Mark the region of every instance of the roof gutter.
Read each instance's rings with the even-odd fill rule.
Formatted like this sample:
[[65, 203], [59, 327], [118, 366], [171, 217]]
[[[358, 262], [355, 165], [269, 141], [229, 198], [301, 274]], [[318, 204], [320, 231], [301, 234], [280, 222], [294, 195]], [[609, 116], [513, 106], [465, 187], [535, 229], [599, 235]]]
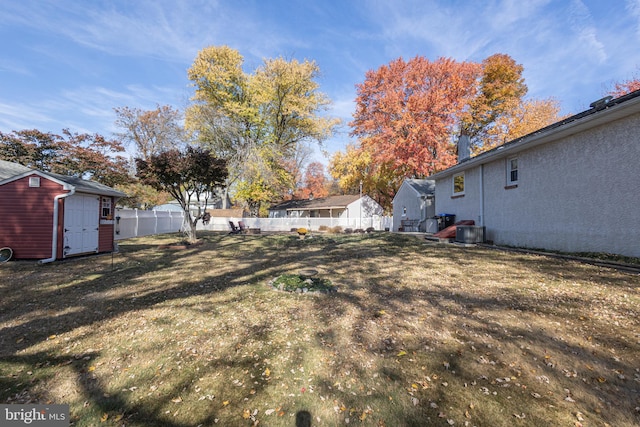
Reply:
[[39, 261], [40, 265], [41, 264], [49, 263], [56, 260], [57, 256], [58, 232], [59, 210], [59, 205], [58, 201], [62, 199], [70, 196], [75, 193], [75, 187], [71, 187], [68, 193], [56, 195], [54, 198], [53, 228], [52, 237], [52, 254], [50, 258], [44, 259]]

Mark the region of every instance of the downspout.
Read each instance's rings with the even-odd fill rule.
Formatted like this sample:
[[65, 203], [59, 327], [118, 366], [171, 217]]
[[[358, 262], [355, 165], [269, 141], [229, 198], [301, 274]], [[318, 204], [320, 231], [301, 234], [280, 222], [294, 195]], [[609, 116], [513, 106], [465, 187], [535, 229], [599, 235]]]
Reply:
[[479, 226], [484, 226], [484, 178], [483, 180], [484, 172], [484, 164], [481, 164], [480, 167], [480, 207]]
[[54, 198], [53, 228], [52, 241], [52, 257], [45, 259], [39, 261], [40, 264], [48, 263], [56, 260], [57, 254], [58, 232], [59, 209], [59, 205], [58, 201], [62, 199], [70, 196], [75, 193], [75, 187], [71, 187], [70, 192], [63, 194], [56, 195]]
[[423, 204], [421, 211], [421, 217], [417, 227], [419, 231], [420, 230], [420, 226], [427, 220], [427, 216], [426, 216], [428, 197], [424, 195], [420, 196], [420, 200], [424, 203]]

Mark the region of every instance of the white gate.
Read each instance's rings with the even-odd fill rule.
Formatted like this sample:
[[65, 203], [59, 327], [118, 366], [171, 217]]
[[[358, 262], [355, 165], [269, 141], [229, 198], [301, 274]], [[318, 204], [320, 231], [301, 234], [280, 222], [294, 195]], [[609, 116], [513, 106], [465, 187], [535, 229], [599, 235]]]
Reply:
[[64, 256], [90, 252], [98, 252], [99, 228], [99, 209], [100, 205], [98, 196], [92, 195], [75, 194], [64, 199]]

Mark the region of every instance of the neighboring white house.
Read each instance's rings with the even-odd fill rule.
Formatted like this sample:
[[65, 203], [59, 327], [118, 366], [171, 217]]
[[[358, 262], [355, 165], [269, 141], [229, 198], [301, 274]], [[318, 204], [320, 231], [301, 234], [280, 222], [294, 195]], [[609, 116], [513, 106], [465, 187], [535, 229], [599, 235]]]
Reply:
[[469, 219], [486, 228], [486, 238], [496, 244], [572, 252], [601, 252], [640, 257], [640, 90], [616, 99], [607, 98], [593, 103], [590, 109], [475, 157], [461, 160], [457, 165], [428, 177], [436, 181], [436, 210], [455, 214], [457, 220]]
[[[427, 231], [427, 221], [435, 216], [435, 205], [434, 201], [435, 185], [435, 181], [424, 179], [405, 179], [393, 199], [393, 231], [398, 231], [402, 228], [403, 231], [419, 231], [423, 232]], [[438, 231], [436, 222], [436, 229], [431, 231]]]
[[[223, 205], [223, 201], [220, 195], [221, 191], [216, 193], [207, 193], [198, 198], [194, 195], [190, 205], [190, 213], [195, 217], [198, 213], [198, 208], [203, 209], [205, 205], [205, 199], [206, 197], [207, 210], [222, 209]], [[183, 209], [177, 200], [172, 200], [167, 203], [153, 207], [153, 211], [168, 211], [181, 212]], [[227, 206], [232, 206], [229, 198], [227, 195]]]
[[375, 201], [367, 195], [341, 195], [337, 196], [330, 196], [322, 198], [295, 200], [286, 201], [269, 207], [269, 218], [320, 218], [363, 219], [362, 224], [365, 225], [369, 222], [363, 220], [382, 216], [383, 212], [383, 208]]

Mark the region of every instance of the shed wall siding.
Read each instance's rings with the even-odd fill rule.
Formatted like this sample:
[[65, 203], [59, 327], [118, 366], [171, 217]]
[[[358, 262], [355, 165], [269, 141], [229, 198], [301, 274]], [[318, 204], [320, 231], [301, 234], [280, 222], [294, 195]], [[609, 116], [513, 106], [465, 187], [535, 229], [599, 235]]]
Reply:
[[65, 193], [60, 185], [49, 180], [40, 178], [40, 187], [29, 187], [29, 177], [23, 178], [0, 186], [0, 218], [2, 218], [2, 231], [0, 235], [0, 247], [8, 246], [13, 249], [14, 257], [26, 259], [33, 258], [38, 259], [49, 258], [51, 254], [53, 218], [53, 202], [55, 195]]
[[114, 224], [100, 224], [99, 229], [99, 243], [98, 252], [112, 252], [114, 245], [113, 246], [114, 239]]

